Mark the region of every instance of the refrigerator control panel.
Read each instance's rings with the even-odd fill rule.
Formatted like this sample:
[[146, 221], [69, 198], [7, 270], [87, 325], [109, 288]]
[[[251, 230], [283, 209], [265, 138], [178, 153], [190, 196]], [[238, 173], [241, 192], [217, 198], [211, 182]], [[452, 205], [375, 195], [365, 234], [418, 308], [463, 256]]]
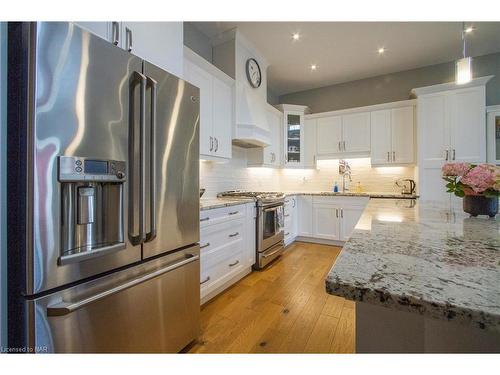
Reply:
[[93, 182], [124, 182], [126, 179], [126, 161], [106, 160], [85, 157], [63, 156], [58, 156], [58, 180], [61, 182], [74, 182], [78, 181]]

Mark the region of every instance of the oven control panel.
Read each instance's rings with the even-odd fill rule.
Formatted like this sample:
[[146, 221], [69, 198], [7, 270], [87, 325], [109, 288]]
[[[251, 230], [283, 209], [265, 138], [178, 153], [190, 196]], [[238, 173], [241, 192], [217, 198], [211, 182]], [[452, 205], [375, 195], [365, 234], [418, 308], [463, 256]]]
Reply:
[[122, 182], [126, 181], [126, 161], [109, 160], [105, 160], [93, 158], [69, 156], [58, 156], [58, 180], [61, 182], [91, 181], [100, 182]]

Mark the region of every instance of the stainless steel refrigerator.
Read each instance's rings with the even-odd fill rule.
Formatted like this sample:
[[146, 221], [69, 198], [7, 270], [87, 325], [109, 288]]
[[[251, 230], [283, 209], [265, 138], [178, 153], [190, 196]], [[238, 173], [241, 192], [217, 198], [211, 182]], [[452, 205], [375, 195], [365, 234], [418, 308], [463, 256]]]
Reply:
[[199, 326], [199, 90], [185, 81], [69, 23], [50, 23], [9, 23], [8, 142], [8, 298], [8, 342], [13, 351], [59, 352], [177, 352], [198, 336]]

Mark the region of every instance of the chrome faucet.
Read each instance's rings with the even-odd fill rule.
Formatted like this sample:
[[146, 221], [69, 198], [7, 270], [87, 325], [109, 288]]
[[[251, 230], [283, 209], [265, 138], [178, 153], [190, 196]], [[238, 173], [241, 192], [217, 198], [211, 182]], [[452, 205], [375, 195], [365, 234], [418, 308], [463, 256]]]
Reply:
[[346, 177], [348, 177], [350, 182], [352, 182], [351, 169], [350, 165], [349, 164], [346, 160], [342, 159], [340, 160], [339, 161], [339, 173], [342, 177], [342, 192], [344, 192], [349, 189], [346, 189]]

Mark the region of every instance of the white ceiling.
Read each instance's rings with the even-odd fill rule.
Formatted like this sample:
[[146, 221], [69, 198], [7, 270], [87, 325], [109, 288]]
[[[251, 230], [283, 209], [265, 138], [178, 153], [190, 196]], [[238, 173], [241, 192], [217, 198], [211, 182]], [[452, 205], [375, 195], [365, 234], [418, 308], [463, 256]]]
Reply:
[[[267, 59], [270, 65], [268, 71], [268, 87], [277, 95], [366, 78], [450, 61], [461, 57], [461, 32], [462, 24], [458, 22], [192, 22], [198, 29], [210, 37], [235, 27], [251, 41]], [[468, 51], [472, 57], [500, 51], [500, 22], [470, 23], [477, 28], [467, 36]], [[294, 32], [300, 32], [300, 41], [293, 41], [291, 37]], [[380, 46], [387, 50], [382, 56], [377, 51]], [[317, 64], [317, 71], [311, 71], [310, 64]]]

